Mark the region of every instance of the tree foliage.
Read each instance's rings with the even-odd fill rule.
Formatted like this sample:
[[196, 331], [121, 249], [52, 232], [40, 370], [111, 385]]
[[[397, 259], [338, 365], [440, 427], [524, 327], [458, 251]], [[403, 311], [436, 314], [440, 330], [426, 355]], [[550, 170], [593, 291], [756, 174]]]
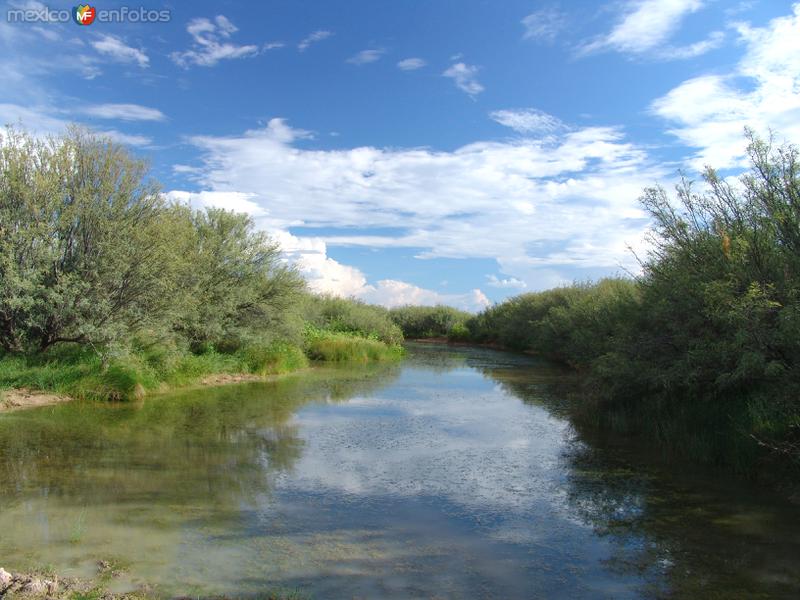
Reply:
[[391, 318], [402, 330], [405, 337], [416, 338], [447, 337], [454, 333], [458, 334], [461, 328], [473, 314], [448, 306], [438, 305], [436, 306], [404, 306], [392, 309], [389, 313]]
[[255, 229], [249, 217], [220, 210], [197, 211], [167, 202], [154, 182], [147, 180], [147, 164], [111, 141], [74, 128], [61, 137], [42, 140], [9, 128], [0, 141], [0, 348], [12, 352], [41, 352], [58, 343], [70, 342], [90, 345], [100, 350], [117, 346], [140, 330], [183, 336], [192, 345], [238, 343], [249, 334], [282, 333], [281, 324], [302, 284], [298, 276], [282, 262], [276, 245]]

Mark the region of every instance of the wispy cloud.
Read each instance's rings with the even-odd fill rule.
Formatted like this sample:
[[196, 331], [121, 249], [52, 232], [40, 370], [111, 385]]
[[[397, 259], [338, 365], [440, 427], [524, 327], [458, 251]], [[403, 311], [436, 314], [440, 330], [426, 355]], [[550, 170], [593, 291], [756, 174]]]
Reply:
[[305, 38], [299, 43], [297, 47], [300, 52], [304, 51], [313, 44], [327, 39], [333, 35], [333, 32], [326, 30], [317, 30], [312, 33]]
[[719, 46], [723, 39], [719, 32], [712, 32], [707, 39], [684, 47], [671, 47], [667, 43], [679, 27], [685, 17], [702, 9], [706, 5], [706, 0], [635, 0], [627, 3], [626, 8], [617, 23], [609, 33], [583, 44], [579, 49], [579, 54], [587, 54], [595, 52], [611, 50], [632, 55], [646, 55], [662, 59], [672, 59], [689, 58], [701, 54]]
[[530, 14], [523, 18], [521, 22], [525, 29], [523, 39], [540, 41], [547, 43], [552, 43], [558, 34], [563, 30], [567, 23], [566, 15], [554, 7], [550, 7], [541, 9]]
[[661, 49], [657, 52], [656, 57], [668, 60], [677, 59], [687, 59], [696, 57], [706, 53], [711, 50], [718, 48], [722, 45], [725, 39], [725, 33], [721, 31], [712, 31], [706, 39], [684, 46], [668, 46]]
[[259, 47], [253, 44], [243, 45], [237, 45], [227, 41], [238, 29], [223, 15], [218, 15], [212, 20], [204, 17], [192, 19], [187, 26], [187, 31], [193, 39], [192, 47], [188, 50], [181, 52], [173, 52], [170, 56], [175, 63], [183, 67], [188, 67], [192, 65], [207, 67], [212, 67], [222, 60], [250, 57], [259, 53]]
[[449, 67], [443, 74], [443, 76], [453, 79], [457, 87], [469, 95], [473, 97], [486, 89], [477, 80], [478, 67], [460, 62]]
[[128, 134], [114, 130], [97, 131], [98, 134], [109, 138], [119, 144], [138, 146], [147, 146], [152, 143], [152, 139], [146, 136], [134, 134]]
[[489, 116], [495, 121], [520, 133], [529, 133], [550, 134], [566, 127], [564, 123], [557, 118], [545, 112], [532, 108], [526, 108], [524, 109], [508, 109], [492, 111]]
[[359, 66], [375, 62], [379, 60], [385, 52], [385, 49], [367, 49], [369, 50], [364, 50], [349, 58], [345, 61], [351, 64], [359, 65]]
[[[34, 135], [62, 134], [70, 122], [74, 122], [75, 113], [62, 108], [44, 105], [26, 106], [10, 103], [2, 103], [0, 107], [0, 124], [20, 124]], [[94, 130], [99, 134], [110, 138], [118, 143], [139, 146], [151, 145], [152, 139], [144, 135], [125, 133], [112, 128], [108, 130]]]
[[411, 58], [407, 58], [402, 60], [397, 63], [397, 67], [405, 71], [410, 71], [420, 69], [426, 66], [427, 62], [420, 58], [413, 57]]
[[82, 111], [89, 116], [106, 119], [115, 119], [127, 121], [163, 121], [167, 118], [160, 110], [135, 104], [102, 104], [89, 106]]
[[770, 128], [792, 140], [800, 140], [800, 96], [797, 92], [800, 87], [800, 3], [796, 3], [790, 15], [774, 19], [765, 27], [753, 27], [746, 23], [734, 24], [741, 42], [747, 45], [746, 52], [736, 67], [727, 73], [714, 72], [688, 79], [651, 104], [653, 113], [669, 121], [673, 126], [669, 131], [685, 145], [697, 149], [692, 159], [697, 168], [707, 164], [720, 168], [743, 166], [745, 159], [744, 127], [748, 126], [760, 132], [766, 132]]
[[495, 275], [487, 275], [487, 282], [489, 286], [504, 289], [524, 289], [528, 286], [525, 282], [519, 279], [512, 277], [500, 279]]
[[116, 36], [108, 34], [101, 34], [98, 39], [92, 41], [91, 44], [94, 49], [101, 54], [108, 57], [117, 62], [128, 63], [137, 63], [140, 67], [145, 68], [149, 66], [149, 58], [143, 50], [128, 45], [120, 38]]

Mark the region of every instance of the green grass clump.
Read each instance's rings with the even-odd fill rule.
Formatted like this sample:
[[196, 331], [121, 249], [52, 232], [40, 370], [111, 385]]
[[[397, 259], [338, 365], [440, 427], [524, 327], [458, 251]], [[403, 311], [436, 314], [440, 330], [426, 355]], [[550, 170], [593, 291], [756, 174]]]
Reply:
[[333, 362], [362, 362], [396, 360], [403, 356], [403, 348], [397, 344], [389, 345], [375, 338], [308, 328], [306, 335], [306, 354], [313, 360]]
[[308, 367], [308, 360], [300, 347], [284, 342], [274, 342], [270, 344], [252, 344], [239, 351], [249, 372], [260, 375], [281, 374]]

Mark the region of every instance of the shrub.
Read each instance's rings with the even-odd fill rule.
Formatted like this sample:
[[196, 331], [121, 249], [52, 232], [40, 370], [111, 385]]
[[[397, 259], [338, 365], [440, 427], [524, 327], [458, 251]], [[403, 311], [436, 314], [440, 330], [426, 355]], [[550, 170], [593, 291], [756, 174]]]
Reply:
[[244, 362], [249, 372], [262, 375], [285, 373], [309, 366], [305, 355], [301, 349], [293, 345], [283, 342], [274, 342], [268, 345], [262, 344], [253, 344], [248, 346], [241, 351]]
[[389, 345], [375, 338], [368, 338], [357, 335], [320, 330], [309, 326], [306, 335], [306, 353], [313, 360], [336, 362], [362, 362], [392, 360], [400, 358], [403, 354], [403, 348], [398, 345]]
[[308, 294], [305, 299], [304, 312], [305, 322], [319, 329], [335, 332], [352, 334], [362, 337], [376, 339], [390, 345], [400, 344], [403, 340], [403, 331], [391, 320], [388, 310], [380, 306], [369, 305], [357, 300], [321, 295], [314, 295]]
[[391, 309], [389, 313], [390, 317], [401, 329], [404, 336], [411, 338], [422, 338], [445, 337], [449, 336], [454, 327], [463, 326], [472, 314], [449, 306], [440, 305], [431, 307], [425, 306], [407, 306]]

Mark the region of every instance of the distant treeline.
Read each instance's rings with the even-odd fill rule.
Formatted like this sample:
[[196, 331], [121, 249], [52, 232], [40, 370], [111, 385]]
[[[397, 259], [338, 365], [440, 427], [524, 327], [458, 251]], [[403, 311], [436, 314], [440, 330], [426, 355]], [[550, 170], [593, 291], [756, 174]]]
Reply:
[[567, 363], [585, 374], [587, 389], [581, 415], [605, 427], [641, 434], [666, 451], [751, 472], [766, 459], [797, 467], [800, 462], [800, 164], [797, 149], [787, 145], [776, 147], [749, 135], [750, 172], [735, 180], [727, 180], [708, 168], [697, 187], [685, 180], [677, 187], [677, 204], [659, 187], [645, 190], [641, 201], [653, 219], [652, 250], [642, 261], [643, 273], [635, 279], [609, 279], [516, 296], [469, 318], [454, 310], [442, 319], [443, 309], [405, 308], [391, 313], [407, 335], [444, 335], [531, 352]]
[[45, 141], [11, 128], [0, 134], [0, 387], [36, 387], [95, 397], [129, 397], [166, 383], [183, 383], [213, 372], [271, 373], [296, 369], [311, 359], [365, 361], [399, 356], [402, 334], [384, 308], [309, 294], [301, 277], [284, 261], [277, 245], [255, 228], [249, 216], [217, 209], [195, 210], [186, 205], [167, 202], [155, 182], [147, 180], [147, 164], [112, 142], [77, 128]]

